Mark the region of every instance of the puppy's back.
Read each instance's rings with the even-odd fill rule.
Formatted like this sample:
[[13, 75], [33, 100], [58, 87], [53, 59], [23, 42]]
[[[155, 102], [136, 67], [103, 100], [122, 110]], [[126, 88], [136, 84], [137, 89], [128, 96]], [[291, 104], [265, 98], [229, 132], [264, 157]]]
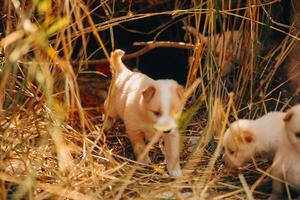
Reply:
[[279, 144], [281, 143], [284, 136], [284, 124], [283, 119], [286, 113], [282, 112], [270, 112], [268, 113], [262, 117], [255, 120], [255, 125], [250, 128], [254, 131], [256, 131], [259, 144], [258, 146], [261, 151], [266, 151], [270, 152], [271, 156], [273, 157], [275, 152], [277, 149]]

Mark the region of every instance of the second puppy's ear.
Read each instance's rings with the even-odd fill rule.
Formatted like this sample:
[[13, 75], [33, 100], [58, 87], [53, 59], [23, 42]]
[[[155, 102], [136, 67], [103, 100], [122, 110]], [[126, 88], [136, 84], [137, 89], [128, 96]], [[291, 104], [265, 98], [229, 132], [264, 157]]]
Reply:
[[283, 119], [284, 122], [289, 122], [292, 118], [294, 114], [293, 111], [289, 110], [285, 115]]
[[250, 143], [255, 142], [256, 138], [254, 134], [250, 131], [243, 131], [240, 136], [239, 138], [241, 141], [242, 142]]
[[156, 91], [155, 87], [154, 86], [150, 86], [142, 92], [143, 97], [146, 102], [149, 102], [153, 97]]

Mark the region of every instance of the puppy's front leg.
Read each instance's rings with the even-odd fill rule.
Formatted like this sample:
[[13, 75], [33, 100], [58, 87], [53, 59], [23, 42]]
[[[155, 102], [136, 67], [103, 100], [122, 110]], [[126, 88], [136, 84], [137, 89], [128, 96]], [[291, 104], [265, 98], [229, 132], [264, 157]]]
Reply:
[[143, 133], [139, 131], [127, 131], [127, 134], [130, 140], [133, 147], [133, 148], [137, 161], [141, 162], [145, 164], [150, 164], [151, 162], [150, 157], [149, 159], [148, 153], [143, 157], [145, 158], [141, 158], [141, 155], [145, 149], [145, 147], [146, 147]]
[[176, 177], [182, 176], [182, 173], [181, 168], [179, 162], [179, 149], [180, 151], [179, 144], [180, 146], [179, 141], [180, 137], [178, 132], [177, 131], [174, 133], [164, 135], [164, 144], [166, 156], [167, 168], [170, 175]]
[[273, 180], [272, 183], [272, 193], [269, 199], [270, 200], [279, 200], [283, 198], [283, 183], [280, 182], [276, 180]]
[[[279, 200], [283, 198], [283, 196], [284, 184], [281, 182], [274, 179], [272, 181], [272, 193], [269, 199], [270, 200]], [[281, 179], [282, 179], [282, 177], [281, 173], [277, 170], [272, 170], [271, 174], [275, 177]]]

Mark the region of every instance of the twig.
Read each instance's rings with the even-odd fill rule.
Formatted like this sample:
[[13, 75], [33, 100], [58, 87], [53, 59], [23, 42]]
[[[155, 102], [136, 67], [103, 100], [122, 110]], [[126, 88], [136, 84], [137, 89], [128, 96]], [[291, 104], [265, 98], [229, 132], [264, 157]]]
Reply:
[[195, 45], [182, 42], [163, 41], [150, 41], [148, 42], [136, 42], [132, 44], [135, 46], [141, 46], [146, 45], [150, 47], [151, 49], [159, 47], [166, 48], [175, 48], [190, 49], [194, 49], [195, 47]]
[[[133, 59], [141, 56], [156, 48], [175, 48], [191, 50], [195, 48], [195, 45], [182, 42], [162, 41], [151, 41], [147, 42], [136, 42], [132, 44], [135, 46], [146, 46], [141, 49], [135, 52], [128, 54], [124, 55], [122, 58], [123, 61]], [[102, 59], [92, 60], [68, 61], [59, 61], [61, 62], [55, 64], [58, 64], [69, 63], [73, 66], [77, 66], [81, 64], [87, 63], [89, 65], [97, 65], [102, 66], [109, 65], [109, 59], [105, 58]], [[34, 62], [21, 62], [19, 63], [26, 64], [30, 64]]]
[[241, 174], [238, 175], [238, 176], [240, 180], [240, 182], [241, 182], [245, 192], [248, 200], [254, 200], [252, 193], [246, 181], [244, 176]]
[[[145, 46], [145, 47], [137, 51], [130, 54], [127, 54], [122, 57], [122, 60], [128, 60], [136, 58], [142, 55], [147, 53], [152, 50], [156, 48], [171, 48], [190, 49], [194, 49], [195, 47], [194, 45], [181, 42], [163, 41], [152, 41], [148, 42], [136, 42], [132, 44], [135, 46]], [[100, 65], [100, 66], [109, 64], [109, 60], [105, 58], [103, 59], [94, 60], [86, 61], [70, 61], [71, 65], [78, 65], [82, 63], [86, 63], [89, 65]]]

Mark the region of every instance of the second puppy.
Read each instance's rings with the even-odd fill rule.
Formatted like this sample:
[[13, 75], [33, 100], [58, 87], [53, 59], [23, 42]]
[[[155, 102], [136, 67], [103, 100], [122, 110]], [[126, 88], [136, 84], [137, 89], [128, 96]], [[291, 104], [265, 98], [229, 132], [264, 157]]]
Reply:
[[224, 135], [223, 142], [225, 152], [224, 153], [224, 160], [227, 165], [237, 167], [241, 167], [248, 162], [258, 154], [264, 154], [268, 157], [272, 159], [276, 151], [284, 136], [284, 124], [283, 119], [286, 113], [280, 112], [271, 112], [255, 120], [249, 120], [243, 119], [233, 122], [230, 126], [226, 131]]
[[153, 80], [144, 74], [130, 71], [123, 63], [121, 59], [124, 54], [123, 50], [116, 50], [111, 53], [110, 63], [113, 75], [113, 80], [110, 93], [104, 104], [105, 114], [108, 115], [108, 122], [106, 128], [110, 128], [116, 118], [121, 118], [124, 122], [126, 127], [126, 131], [134, 150], [134, 152], [138, 160], [147, 163], [151, 162], [148, 156], [141, 156], [145, 148], [145, 140], [151, 141], [157, 133], [162, 134], [166, 156], [167, 166], [168, 171], [171, 176], [181, 176], [182, 173], [179, 162], [179, 134], [176, 120], [181, 115], [187, 96], [187, 91], [174, 80]]
[[284, 136], [283, 140], [281, 141], [273, 161], [271, 173], [274, 177], [272, 184], [272, 194], [270, 198], [273, 200], [278, 199], [283, 199], [283, 191], [285, 190], [285, 186], [284, 181], [285, 181], [293, 188], [300, 191], [300, 104], [291, 108], [287, 113], [283, 119], [285, 126], [285, 131], [282, 135]]

